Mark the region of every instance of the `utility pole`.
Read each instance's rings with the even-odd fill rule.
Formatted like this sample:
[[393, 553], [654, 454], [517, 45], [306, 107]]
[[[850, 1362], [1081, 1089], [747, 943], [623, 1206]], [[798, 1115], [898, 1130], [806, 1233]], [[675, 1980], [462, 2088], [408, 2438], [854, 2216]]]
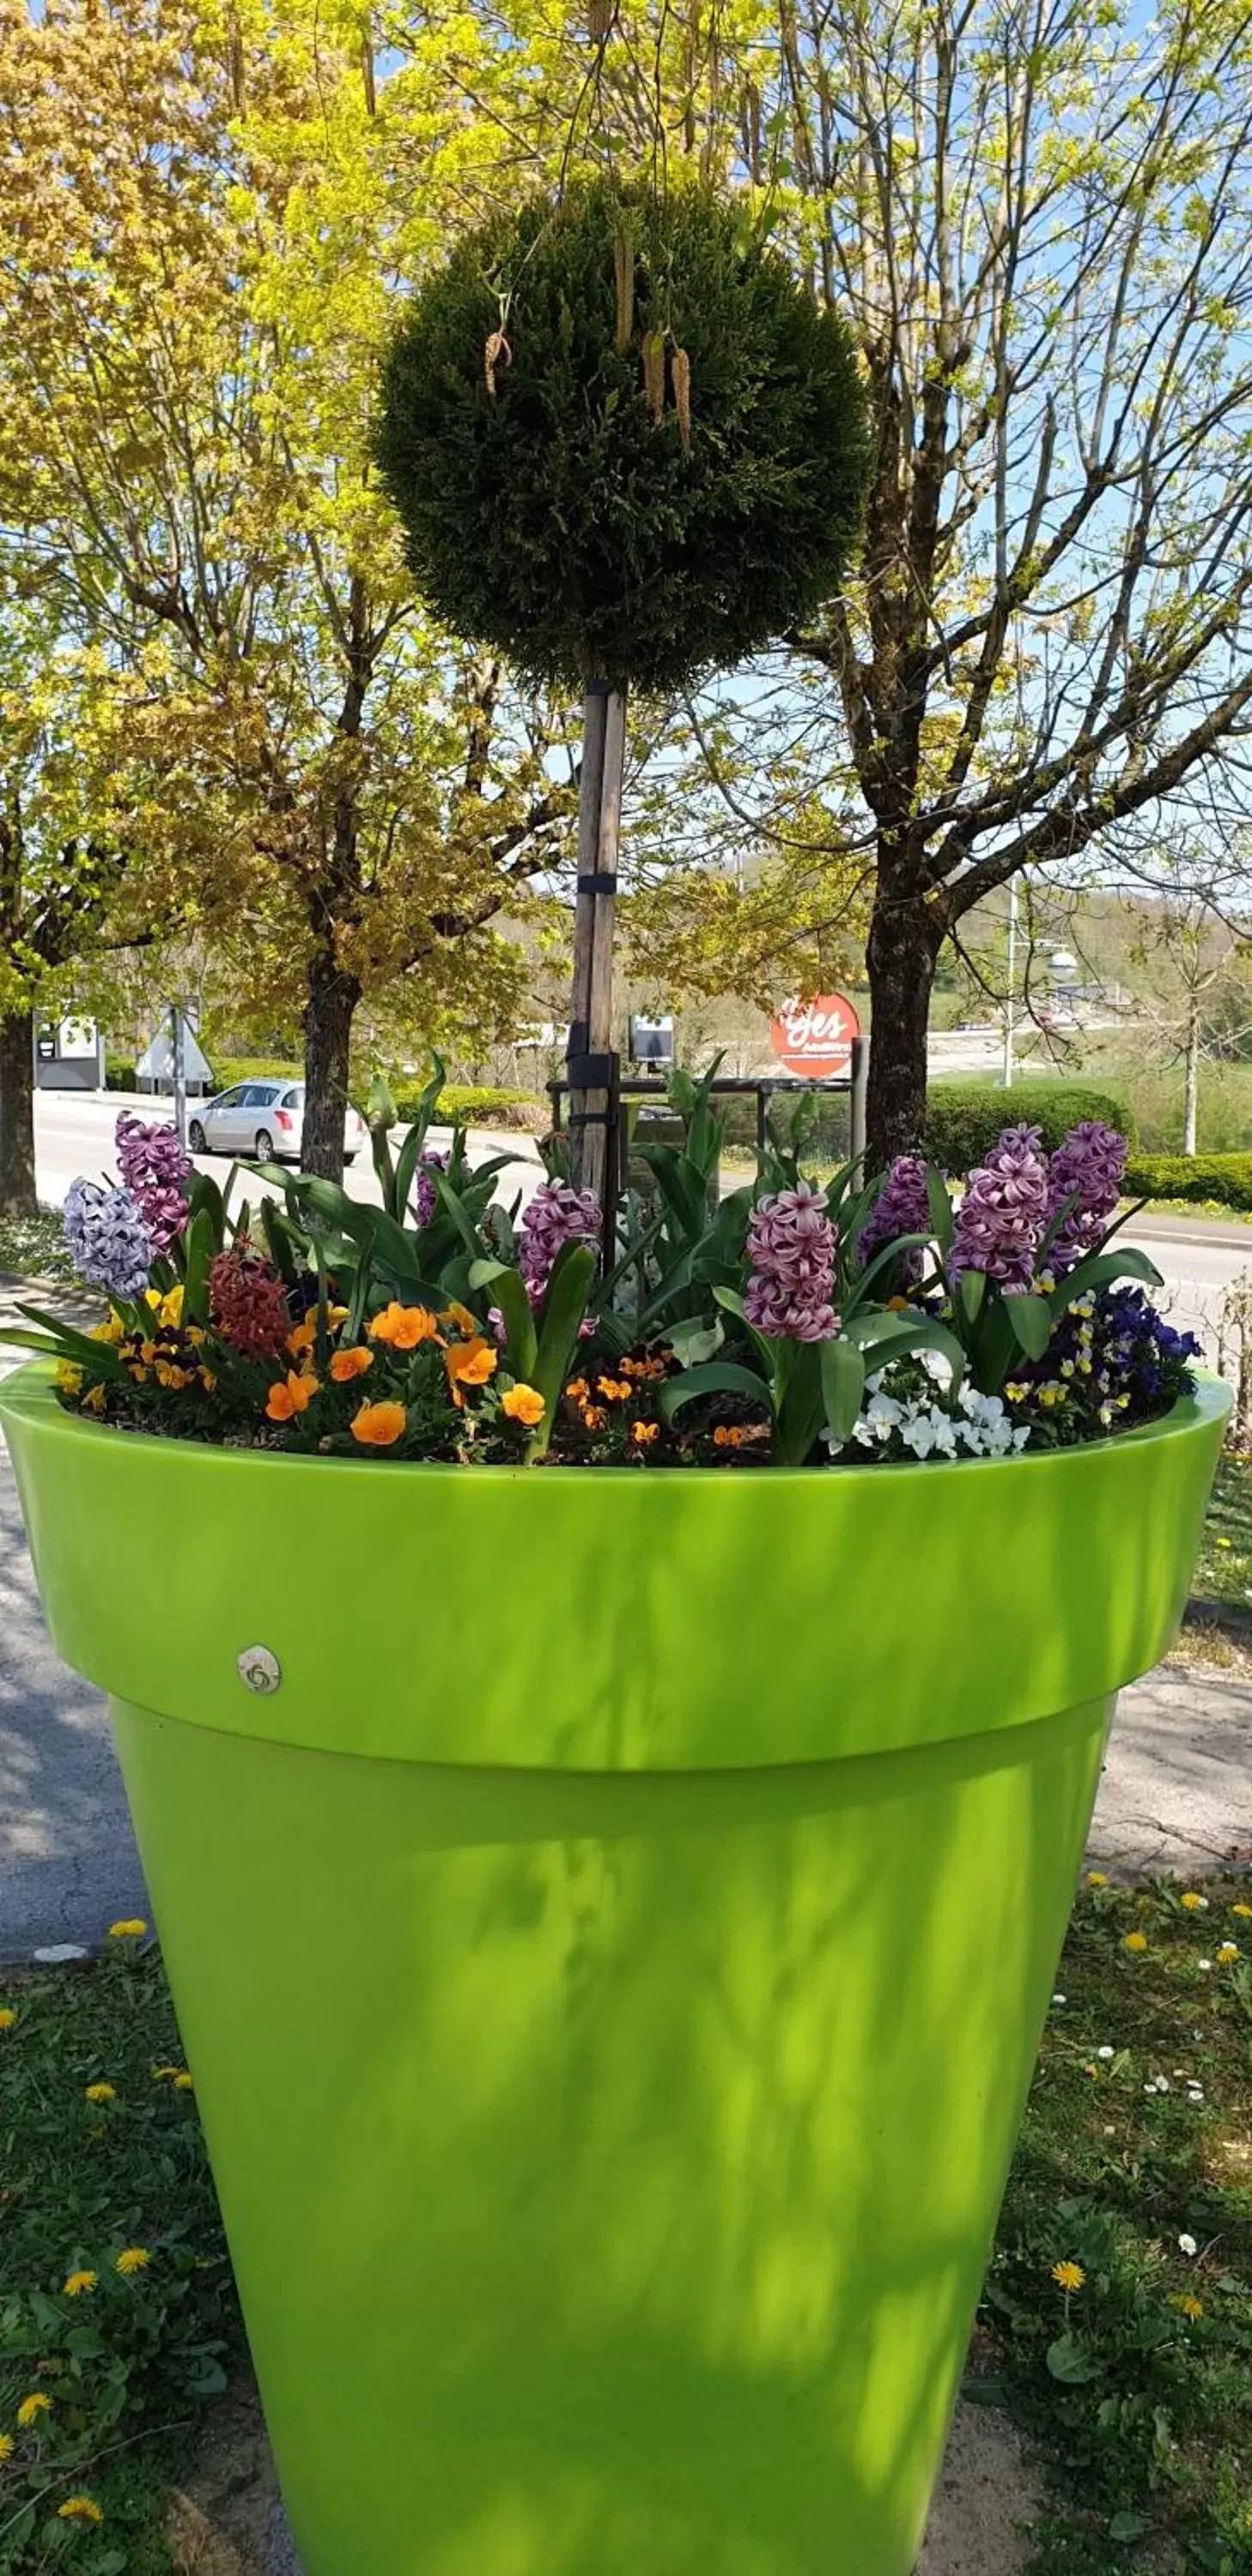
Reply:
[[1004, 1013], [1003, 1086], [1006, 1090], [1012, 1088], [1014, 1077], [1015, 995], [1018, 919], [1018, 887], [1016, 876], [1009, 879], [1008, 890], [1009, 903], [1007, 933], [1007, 981]]
[[186, 1149], [187, 1135], [187, 1103], [184, 1044], [184, 1024], [181, 1006], [176, 1000], [170, 1011], [171, 1033], [172, 1077], [175, 1125], [180, 1144]]

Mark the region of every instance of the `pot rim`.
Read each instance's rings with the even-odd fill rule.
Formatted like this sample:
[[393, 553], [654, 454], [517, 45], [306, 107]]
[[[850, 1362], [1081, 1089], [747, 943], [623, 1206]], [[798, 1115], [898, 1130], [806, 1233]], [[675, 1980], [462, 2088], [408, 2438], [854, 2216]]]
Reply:
[[958, 1472], [1056, 1469], [1066, 1462], [1179, 1436], [1231, 1413], [1234, 1399], [1229, 1382], [1213, 1369], [1194, 1369], [1195, 1388], [1160, 1417], [1096, 1439], [982, 1457], [876, 1460], [843, 1465], [726, 1467], [708, 1465], [650, 1470], [645, 1466], [587, 1466], [544, 1461], [537, 1466], [498, 1463], [465, 1465], [449, 1460], [385, 1460], [377, 1457], [284, 1452], [266, 1448], [177, 1438], [165, 1433], [128, 1430], [72, 1412], [58, 1402], [53, 1381], [55, 1362], [36, 1356], [0, 1380], [0, 1421], [9, 1413], [38, 1423], [42, 1434], [63, 1434], [130, 1449], [148, 1446], [164, 1455], [203, 1456], [235, 1469], [315, 1470], [320, 1477], [339, 1470], [359, 1475], [451, 1478], [496, 1484], [531, 1480], [667, 1484], [680, 1475], [684, 1484], [722, 1485], [761, 1480], [818, 1482], [912, 1477]]

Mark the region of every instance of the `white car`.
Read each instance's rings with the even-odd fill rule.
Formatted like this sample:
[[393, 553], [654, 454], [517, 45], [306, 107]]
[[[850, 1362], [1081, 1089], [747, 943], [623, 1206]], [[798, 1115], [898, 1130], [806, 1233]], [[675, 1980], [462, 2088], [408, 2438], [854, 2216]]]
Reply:
[[[266, 1162], [301, 1161], [305, 1088], [300, 1082], [266, 1079], [236, 1085], [207, 1101], [198, 1103], [188, 1125], [188, 1142], [193, 1155], [217, 1154]], [[358, 1112], [349, 1105], [344, 1120], [344, 1163], [351, 1164], [364, 1144], [367, 1130]]]

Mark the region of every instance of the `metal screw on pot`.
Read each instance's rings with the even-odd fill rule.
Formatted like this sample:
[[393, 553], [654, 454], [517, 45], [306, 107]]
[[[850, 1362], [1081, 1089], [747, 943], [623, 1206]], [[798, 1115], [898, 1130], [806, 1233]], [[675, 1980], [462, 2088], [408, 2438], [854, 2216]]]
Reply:
[[237, 1658], [237, 1668], [240, 1678], [248, 1689], [258, 1695], [268, 1695], [280, 1688], [282, 1671], [278, 1658], [264, 1645], [255, 1645], [241, 1651]]

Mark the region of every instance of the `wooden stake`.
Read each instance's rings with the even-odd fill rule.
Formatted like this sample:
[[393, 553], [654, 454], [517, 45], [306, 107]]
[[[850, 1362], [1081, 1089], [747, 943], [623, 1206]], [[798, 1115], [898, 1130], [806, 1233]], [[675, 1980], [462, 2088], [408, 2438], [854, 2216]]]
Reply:
[[612, 953], [626, 735], [626, 688], [593, 681], [586, 696], [579, 817], [578, 867], [570, 1037], [568, 1054], [570, 1165], [574, 1187], [592, 1190], [604, 1204], [609, 1136], [605, 1122], [611, 1099], [606, 1081], [587, 1081], [588, 1059], [602, 1072], [612, 1044]]

